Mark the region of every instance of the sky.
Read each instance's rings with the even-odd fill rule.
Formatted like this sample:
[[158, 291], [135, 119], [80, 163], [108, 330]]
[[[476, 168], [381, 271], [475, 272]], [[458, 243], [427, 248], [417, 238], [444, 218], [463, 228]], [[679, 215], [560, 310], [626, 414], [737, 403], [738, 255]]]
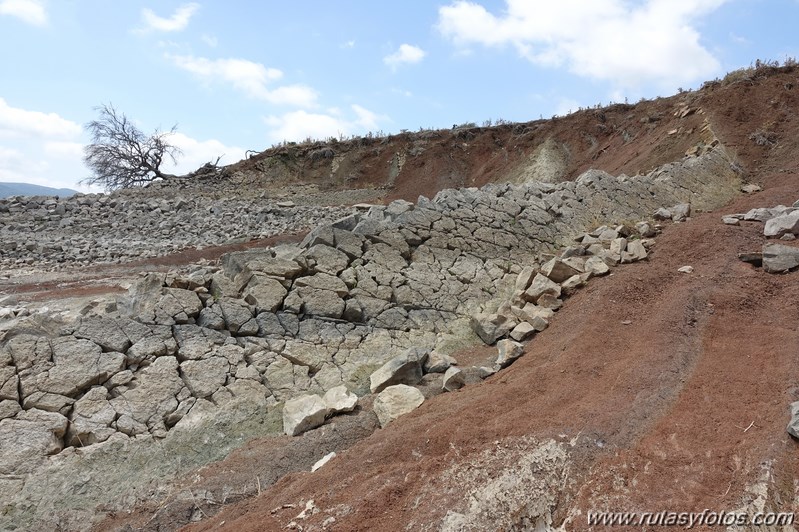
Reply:
[[97, 106], [110, 103], [147, 134], [177, 126], [172, 142], [184, 152], [177, 166], [165, 166], [167, 172], [186, 173], [221, 156], [220, 165], [244, 159], [246, 150], [261, 151], [279, 142], [436, 128], [490, 120], [526, 121], [566, 114], [580, 107], [672, 95], [680, 88], [689, 89], [760, 59], [784, 61], [788, 57], [799, 57], [799, 39], [795, 39], [799, 0], [338, 0], [184, 1], [94, 0], [0, 0], [0, 182], [23, 182], [88, 191], [77, 183], [91, 174], [82, 162], [83, 148], [89, 140], [83, 125], [97, 117]]

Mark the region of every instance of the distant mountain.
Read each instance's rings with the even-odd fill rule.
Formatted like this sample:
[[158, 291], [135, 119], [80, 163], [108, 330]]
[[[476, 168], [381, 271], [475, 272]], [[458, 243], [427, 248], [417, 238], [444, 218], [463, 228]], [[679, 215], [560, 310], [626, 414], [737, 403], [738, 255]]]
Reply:
[[27, 196], [53, 196], [66, 197], [74, 195], [77, 191], [66, 188], [54, 188], [32, 184], [24, 183], [10, 183], [0, 182], [0, 198], [6, 198], [12, 196], [22, 195]]

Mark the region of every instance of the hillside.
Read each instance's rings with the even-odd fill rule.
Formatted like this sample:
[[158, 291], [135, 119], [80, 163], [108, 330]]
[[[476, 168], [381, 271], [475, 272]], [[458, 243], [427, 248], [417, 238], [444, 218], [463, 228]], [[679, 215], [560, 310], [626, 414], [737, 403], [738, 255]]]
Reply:
[[[4, 501], [0, 528], [82, 530], [588, 530], [590, 512], [797, 512], [797, 443], [786, 431], [799, 380], [796, 272], [771, 274], [764, 222], [792, 212], [799, 195], [799, 70], [767, 66], [735, 72], [696, 91], [650, 101], [580, 111], [557, 119], [275, 147], [222, 169], [113, 194], [0, 202], [0, 492]], [[793, 228], [780, 240], [790, 270]]]
[[67, 197], [77, 193], [75, 190], [64, 188], [55, 188], [25, 183], [8, 183], [4, 182], [0, 184], [0, 198], [7, 198], [13, 196], [58, 196]]

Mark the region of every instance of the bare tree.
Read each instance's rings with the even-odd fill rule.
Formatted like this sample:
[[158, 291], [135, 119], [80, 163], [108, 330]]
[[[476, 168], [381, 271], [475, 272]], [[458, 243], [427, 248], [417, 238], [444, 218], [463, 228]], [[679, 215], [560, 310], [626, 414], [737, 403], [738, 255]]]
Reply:
[[84, 162], [94, 175], [81, 181], [90, 185], [101, 185], [108, 190], [143, 186], [158, 178], [167, 179], [176, 176], [162, 172], [161, 166], [166, 157], [176, 163], [176, 157], [183, 153], [178, 148], [169, 142], [169, 136], [176, 131], [176, 125], [166, 132], [156, 129], [150, 137], [145, 136], [124, 114], [117, 111], [112, 104], [104, 104], [96, 108], [99, 113], [99, 118], [86, 124], [85, 128], [91, 137], [91, 143], [84, 148]]

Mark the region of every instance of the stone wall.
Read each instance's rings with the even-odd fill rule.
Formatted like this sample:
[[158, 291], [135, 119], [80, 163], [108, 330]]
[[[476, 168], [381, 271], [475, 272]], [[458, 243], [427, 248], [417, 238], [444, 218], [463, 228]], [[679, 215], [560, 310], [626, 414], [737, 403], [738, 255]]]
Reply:
[[43, 336], [32, 324], [7, 332], [0, 349], [0, 493], [7, 504], [0, 525], [51, 526], [57, 522], [66, 529], [80, 529], [94, 513], [123, 507], [186, 468], [219, 459], [249, 437], [281, 431], [280, 410], [284, 401], [304, 393], [322, 393], [342, 384], [359, 395], [368, 394], [370, 373], [409, 347], [431, 349], [443, 355], [478, 342], [472, 318], [495, 311], [501, 302], [519, 297], [519, 277], [530, 277], [556, 247], [596, 245], [609, 263], [623, 259], [622, 248], [612, 249], [619, 232], [607, 228], [613, 238], [581, 236], [604, 221], [635, 222], [648, 217], [660, 207], [689, 202], [696, 208], [715, 208], [733, 196], [741, 185], [720, 148], [644, 176], [628, 178], [591, 170], [573, 182], [556, 184], [490, 185], [480, 189], [446, 190], [414, 204], [402, 201], [352, 214], [314, 229], [301, 244], [226, 255], [219, 266], [198, 266], [185, 276], [170, 279], [150, 273], [110, 314], [87, 316], [54, 337]]

